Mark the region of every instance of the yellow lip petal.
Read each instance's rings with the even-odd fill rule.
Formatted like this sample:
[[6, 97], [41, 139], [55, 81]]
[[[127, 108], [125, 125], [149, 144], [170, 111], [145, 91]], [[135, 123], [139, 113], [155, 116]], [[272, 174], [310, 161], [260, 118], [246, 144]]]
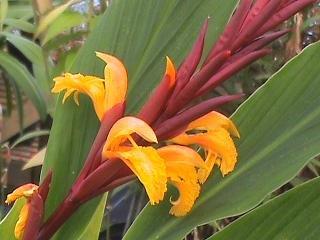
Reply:
[[88, 95], [91, 99], [93, 103], [96, 113], [100, 120], [101, 120], [106, 110], [106, 103], [105, 99], [106, 93], [105, 85], [104, 84], [105, 80], [92, 76], [84, 76], [80, 74], [73, 74], [67, 73], [62, 76], [54, 78], [54, 86], [52, 89], [52, 93], [58, 93], [62, 91], [66, 90], [63, 99], [63, 104], [70, 95], [74, 93], [74, 99], [77, 104], [79, 104], [78, 98], [78, 94], [81, 93]]
[[134, 117], [128, 117], [130, 116], [122, 118], [115, 123], [111, 129], [108, 135], [104, 149], [104, 151], [108, 150], [111, 146], [119, 143], [119, 139], [127, 138], [130, 134], [136, 133], [144, 139], [149, 142], [157, 142], [157, 138], [152, 128], [146, 123], [142, 120]]
[[206, 169], [200, 169], [198, 173], [199, 182], [202, 184], [206, 181], [212, 171], [213, 168], [215, 164], [221, 163], [220, 162], [218, 159], [218, 154], [214, 153], [209, 150], [207, 156], [205, 160]]
[[231, 133], [231, 135], [235, 136], [239, 138], [240, 136], [239, 131], [238, 133], [237, 129], [231, 120], [222, 114], [214, 111], [212, 111], [204, 116], [190, 123], [187, 130], [196, 129], [213, 130], [221, 127], [226, 129], [227, 130]]
[[[171, 141], [179, 144], [186, 145], [196, 144], [211, 152], [211, 154], [217, 154], [215, 161], [220, 167], [222, 174], [225, 175], [233, 170], [237, 161], [237, 151], [233, 141], [229, 133], [226, 129], [222, 128], [217, 128], [217, 129], [210, 131], [206, 133], [193, 134], [193, 135], [182, 134], [172, 139]], [[208, 161], [208, 167], [211, 165]], [[214, 161], [211, 158], [210, 162]]]
[[109, 109], [115, 105], [124, 102], [127, 90], [127, 73], [125, 68], [123, 64], [120, 60], [115, 57], [111, 55], [99, 52], [96, 52], [97, 57], [101, 59], [107, 64], [104, 71], [105, 75], [105, 79], [108, 86], [107, 105], [108, 103], [107, 109]]
[[157, 150], [160, 157], [164, 159], [167, 163], [175, 164], [179, 164], [190, 165], [199, 168], [206, 168], [206, 167], [203, 160], [199, 154], [195, 151], [192, 149], [188, 147], [176, 145], [168, 145]]
[[30, 207], [30, 204], [28, 203], [26, 203], [22, 208], [20, 212], [19, 217], [14, 230], [14, 234], [16, 239], [21, 240], [23, 237], [23, 235], [27, 221]]
[[151, 147], [137, 147], [125, 152], [117, 152], [118, 155], [135, 174], [139, 179], [144, 186], [149, 197], [151, 204], [155, 204], [162, 200], [167, 189], [166, 187], [167, 179], [164, 161], [157, 153], [155, 149]]
[[34, 184], [27, 184], [23, 185], [14, 190], [12, 193], [7, 195], [7, 199], [6, 199], [5, 203], [9, 204], [15, 201], [19, 198], [24, 197], [28, 198], [29, 197], [33, 194], [33, 192], [37, 190], [38, 188], [38, 186]]
[[200, 192], [200, 185], [194, 182], [185, 181], [181, 181], [179, 182], [173, 182], [173, 185], [178, 189], [179, 193], [179, 198], [175, 201], [170, 201], [173, 205], [171, 209], [170, 210], [170, 214], [177, 216], [183, 216], [187, 214], [192, 208], [192, 207]]

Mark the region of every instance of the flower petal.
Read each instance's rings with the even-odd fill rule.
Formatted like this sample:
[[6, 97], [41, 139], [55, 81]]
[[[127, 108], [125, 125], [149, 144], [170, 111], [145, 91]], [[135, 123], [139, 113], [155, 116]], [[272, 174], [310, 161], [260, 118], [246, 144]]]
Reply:
[[124, 102], [127, 90], [127, 73], [125, 68], [122, 62], [114, 56], [99, 52], [96, 52], [97, 57], [101, 59], [107, 64], [104, 70], [105, 78], [106, 81], [108, 85], [107, 105], [107, 109], [109, 109], [115, 105]]
[[194, 129], [198, 129], [213, 130], [220, 127], [224, 128], [230, 132], [230, 134], [239, 138], [240, 137], [239, 133], [237, 129], [231, 120], [222, 114], [214, 111], [213, 111], [196, 120], [189, 124], [188, 129], [189, 130]]
[[187, 181], [180, 181], [178, 182], [173, 182], [173, 185], [178, 189], [179, 193], [179, 198], [175, 201], [170, 201], [173, 205], [171, 209], [170, 210], [170, 214], [177, 216], [183, 216], [187, 214], [191, 209], [194, 204], [195, 201], [199, 195], [200, 191], [200, 187], [198, 183]]
[[173, 63], [169, 57], [167, 55], [166, 57], [166, 62], [167, 60], [166, 66], [166, 70], [165, 74], [169, 76], [170, 80], [170, 87], [173, 87], [175, 85], [176, 79], [176, 71]]
[[[224, 175], [230, 172], [234, 169], [235, 164], [237, 160], [237, 153], [236, 148], [232, 139], [229, 133], [226, 129], [222, 128], [218, 128], [215, 130], [213, 130], [206, 133], [193, 134], [193, 135], [182, 134], [172, 139], [171, 141], [180, 144], [184, 145], [197, 144], [201, 146], [205, 149], [209, 150], [213, 153], [219, 154], [218, 155], [219, 160], [220, 161], [216, 160], [219, 166], [220, 164], [220, 169], [223, 175]], [[210, 166], [211, 164], [207, 165]], [[212, 161], [214, 160], [209, 160]]]
[[101, 120], [106, 110], [106, 103], [105, 99], [106, 91], [104, 84], [105, 80], [92, 76], [84, 76], [80, 74], [73, 74], [67, 73], [62, 76], [54, 78], [55, 84], [52, 90], [53, 93], [58, 93], [64, 90], [66, 90], [63, 100], [63, 103], [72, 93], [76, 94], [74, 96], [75, 103], [79, 104], [78, 99], [78, 93], [82, 93], [88, 95], [91, 99], [93, 103], [96, 113], [100, 120]]
[[142, 120], [137, 118], [128, 116], [120, 119], [114, 124], [109, 133], [104, 148], [103, 152], [112, 149], [117, 146], [131, 134], [135, 133], [142, 137], [144, 139], [149, 142], [157, 142], [157, 139], [155, 134], [152, 128], [146, 123]]
[[205, 170], [201, 169], [199, 169], [198, 174], [199, 182], [202, 184], [206, 181], [212, 171], [213, 168], [215, 164], [219, 163], [218, 162], [217, 157], [218, 159], [218, 154], [214, 153], [209, 150], [205, 161], [206, 168]]
[[26, 203], [22, 208], [20, 212], [18, 220], [15, 227], [14, 234], [16, 239], [21, 240], [23, 237], [23, 235], [27, 221], [29, 213], [30, 203]]
[[151, 147], [135, 147], [128, 151], [124, 152], [118, 152], [118, 155], [135, 174], [139, 179], [144, 186], [149, 197], [151, 204], [155, 204], [162, 200], [164, 196], [164, 194], [167, 190], [166, 186], [167, 180], [165, 165], [163, 159], [160, 157], [155, 149]]
[[34, 184], [27, 184], [23, 185], [14, 190], [12, 193], [7, 195], [7, 199], [6, 199], [5, 203], [9, 204], [15, 201], [19, 198], [23, 197], [30, 198], [34, 191], [36, 191], [38, 188], [38, 186]]
[[177, 145], [167, 145], [169, 146], [162, 147], [158, 149], [157, 148], [158, 153], [166, 162], [174, 164], [181, 164], [190, 165], [199, 168], [205, 168], [205, 166], [203, 160], [199, 154], [191, 148], [183, 146]]

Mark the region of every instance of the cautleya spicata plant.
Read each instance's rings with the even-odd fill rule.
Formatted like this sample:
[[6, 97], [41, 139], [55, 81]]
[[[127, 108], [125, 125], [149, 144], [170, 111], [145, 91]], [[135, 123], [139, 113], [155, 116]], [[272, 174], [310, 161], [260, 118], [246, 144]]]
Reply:
[[[19, 198], [27, 198], [26, 204], [22, 209], [14, 233], [17, 239], [29, 240], [33, 239], [42, 240], [50, 239], [67, 220], [86, 202], [136, 178], [143, 184], [150, 200], [151, 205], [155, 205], [163, 201], [169, 184], [178, 189], [179, 198], [171, 201], [172, 206], [168, 213], [177, 217], [183, 217], [192, 211], [193, 206], [201, 193], [201, 186], [209, 179], [214, 166], [218, 166], [223, 176], [236, 170], [238, 155], [233, 138], [239, 138], [241, 133], [230, 119], [217, 111], [219, 107], [242, 97], [242, 95], [228, 95], [216, 97], [203, 101], [195, 101], [253, 62], [269, 54], [271, 50], [266, 46], [291, 30], [275, 30], [277, 26], [308, 5], [315, 2], [314, 0], [242, 0], [230, 20], [221, 36], [204, 59], [203, 52], [209, 21], [205, 21], [192, 49], [177, 70], [174, 63], [167, 56], [165, 69], [162, 79], [136, 116], [125, 115], [128, 78], [126, 67], [117, 57], [107, 53], [96, 52], [97, 57], [105, 63], [104, 78], [81, 73], [75, 74], [67, 73], [54, 79], [53, 93], [64, 92], [63, 103], [72, 95], [76, 104], [81, 105], [78, 94], [86, 94], [91, 100], [97, 117], [100, 121], [100, 128], [88, 154], [84, 165], [66, 197], [48, 218], [44, 221], [44, 208], [49, 190], [51, 178], [55, 176], [55, 171], [50, 172], [39, 187], [30, 184], [20, 187], [8, 196], [7, 202], [10, 203]], [[191, 147], [195, 145], [204, 152], [203, 157]]]

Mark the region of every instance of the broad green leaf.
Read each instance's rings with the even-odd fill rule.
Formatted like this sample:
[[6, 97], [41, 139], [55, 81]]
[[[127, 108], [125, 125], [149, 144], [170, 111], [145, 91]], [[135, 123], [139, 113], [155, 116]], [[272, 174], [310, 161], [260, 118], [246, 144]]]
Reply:
[[34, 38], [36, 38], [46, 30], [49, 26], [54, 21], [67, 9], [73, 4], [80, 0], [69, 0], [67, 2], [56, 7], [48, 13], [40, 18], [39, 24], [34, 35]]
[[25, 93], [33, 103], [37, 110], [41, 118], [44, 119], [47, 111], [44, 99], [40, 90], [33, 77], [29, 72], [24, 65], [23, 65], [16, 59], [10, 55], [4, 52], [0, 52], [0, 65], [12, 78]]
[[267, 240], [271, 239], [276, 240], [288, 239], [292, 240], [297, 239], [318, 239], [320, 234], [320, 228], [318, 227], [320, 223], [320, 196], [319, 192], [320, 186], [320, 178], [316, 178], [291, 190], [272, 200], [245, 215], [209, 239], [207, 240], [243, 239], [250, 240]]
[[32, 33], [36, 30], [35, 29], [34, 25], [30, 23], [27, 21], [21, 19], [7, 18], [4, 20], [4, 24], [9, 26], [6, 29], [6, 30], [14, 28], [15, 29], [19, 29], [25, 32]]
[[[112, 1], [111, 5], [107, 10], [81, 50], [75, 61], [71, 70], [74, 73], [78, 72], [103, 76], [103, 63], [97, 59], [94, 52], [99, 51], [108, 52], [120, 58], [128, 69], [130, 90], [130, 97], [127, 103], [131, 112], [137, 111], [137, 107], [141, 105], [157, 82], [161, 79], [165, 66], [165, 56], [170, 55], [178, 65], [190, 48], [199, 31], [202, 24], [208, 15], [212, 16], [214, 21], [210, 26], [209, 41], [215, 39], [229, 17], [235, 6], [236, 0], [231, 0], [227, 2], [223, 0], [205, 0], [201, 1], [187, 0], [133, 0], [129, 1]], [[97, 130], [98, 124], [97, 118], [87, 97], [82, 97], [78, 108], [72, 100], [67, 100], [63, 106], [59, 97], [50, 136], [42, 177], [43, 178], [49, 169], [53, 170], [52, 194], [49, 194], [46, 209], [48, 214], [52, 213], [67, 193], [82, 165]], [[75, 232], [82, 236], [81, 230], [87, 224], [98, 205], [99, 198], [82, 207], [62, 228], [55, 236], [55, 239], [66, 239]], [[101, 206], [99, 211], [104, 211]], [[100, 226], [96, 226], [97, 232]]]
[[19, 199], [21, 200], [17, 200], [12, 208], [5, 218], [0, 222], [0, 232], [1, 240], [16, 240], [16, 238], [14, 236], [14, 232], [15, 226], [19, 216], [21, 208], [22, 208], [25, 203], [25, 200], [23, 199]]
[[76, 12], [67, 11], [63, 13], [49, 25], [47, 30], [44, 36], [42, 41], [42, 45], [46, 44], [49, 41], [63, 32], [70, 29], [71, 28], [77, 26], [86, 21], [86, 17], [85, 16], [81, 14]]
[[31, 139], [37, 137], [47, 135], [49, 135], [49, 130], [38, 130], [30, 132], [29, 132], [23, 135], [14, 141], [10, 147], [11, 149], [18, 145], [19, 144], [23, 142]]
[[288, 63], [242, 105], [232, 117], [239, 130], [241, 138], [237, 143], [239, 158], [236, 168], [232, 173], [222, 178], [217, 170], [204, 185], [199, 198], [191, 211], [187, 216], [179, 218], [169, 215], [170, 203], [170, 194], [167, 194], [167, 199], [158, 206], [147, 206], [136, 220], [124, 239], [128, 240], [139, 239], [181, 239], [196, 226], [215, 220], [243, 213], [255, 206], [269, 193], [291, 179], [315, 156], [320, 153], [320, 77], [319, 73], [320, 65], [319, 57], [320, 51], [320, 43], [309, 47], [301, 54]]

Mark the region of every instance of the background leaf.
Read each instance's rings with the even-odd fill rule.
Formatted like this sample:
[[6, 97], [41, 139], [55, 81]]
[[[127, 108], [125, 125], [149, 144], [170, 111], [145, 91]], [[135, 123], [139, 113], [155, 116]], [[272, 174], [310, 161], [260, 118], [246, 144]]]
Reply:
[[50, 130], [38, 130], [30, 132], [29, 132], [23, 135], [14, 141], [10, 147], [11, 149], [18, 145], [19, 144], [23, 142], [31, 139], [37, 137], [47, 135], [49, 135]]
[[[94, 52], [99, 51], [111, 53], [123, 60], [128, 70], [130, 90], [128, 105], [131, 113], [137, 111], [137, 107], [141, 105], [155, 85], [161, 78], [165, 65], [165, 56], [170, 55], [177, 63], [181, 62], [197, 35], [203, 22], [208, 15], [213, 16], [214, 24], [210, 24], [210, 40], [215, 39], [220, 32], [235, 6], [236, 0], [226, 2], [222, 0], [205, 0], [201, 1], [185, 0], [166, 0], [162, 1], [154, 0], [133, 0], [131, 1], [113, 1], [111, 5], [101, 18], [100, 22], [89, 37], [74, 63], [71, 70], [73, 73], [80, 72], [84, 74], [103, 76], [103, 63], [97, 59]], [[58, 102], [42, 174], [42, 179], [49, 169], [53, 169], [53, 180], [50, 193], [48, 199], [46, 209], [49, 215], [62, 200], [80, 170], [97, 130], [98, 122], [91, 104], [85, 96], [80, 99], [80, 107], [76, 106], [73, 101], [68, 100], [63, 106], [59, 97]], [[55, 239], [71, 239], [68, 234], [76, 232], [81, 236], [84, 228], [97, 207], [100, 199], [96, 199], [85, 205], [71, 218], [55, 236]], [[103, 211], [103, 205], [100, 205], [99, 211]], [[100, 224], [95, 230], [99, 231]]]
[[46, 30], [51, 23], [55, 20], [68, 8], [73, 4], [77, 2], [79, 0], [69, 0], [67, 2], [56, 7], [48, 13], [40, 18], [39, 24], [34, 35], [34, 38], [36, 38]]
[[318, 239], [320, 232], [319, 223], [320, 225], [320, 190], [320, 178], [316, 178], [291, 190], [288, 192], [270, 201], [242, 217], [212, 237], [207, 240], [243, 239], [250, 240], [257, 240], [255, 239], [266, 240], [273, 239], [275, 240], [288, 239], [292, 240], [297, 239]]
[[309, 47], [301, 54], [291, 61], [270, 79], [245, 102], [236, 112], [233, 116], [233, 120], [238, 127], [241, 137], [237, 144], [239, 159], [235, 171], [223, 179], [218, 172], [208, 180], [204, 186], [201, 194], [190, 214], [181, 218], [173, 217], [168, 214], [171, 205], [169, 201], [170, 194], [167, 194], [167, 199], [158, 206], [147, 206], [136, 220], [126, 235], [125, 240], [142, 239], [181, 239], [196, 226], [215, 220], [243, 213], [258, 204], [266, 195], [279, 187], [292, 178], [303, 168], [306, 163], [320, 152], [320, 97], [319, 93], [320, 85], [320, 77], [319, 73], [320, 65], [318, 59], [320, 52], [320, 43]]
[[[33, 33], [35, 29], [34, 25], [24, 20], [20, 19], [7, 18], [4, 20], [4, 24], [8, 25], [10, 30], [11, 28], [18, 29], [19, 29], [25, 32], [32, 33]], [[8, 28], [6, 28], [6, 31], [8, 31]]]
[[40, 90], [33, 77], [29, 72], [24, 65], [23, 65], [16, 59], [8, 54], [4, 52], [0, 52], [0, 65], [12, 78], [24, 92], [29, 98], [33, 103], [42, 119], [46, 117], [47, 110], [46, 109], [45, 101]]
[[49, 41], [58, 35], [67, 30], [68, 30], [73, 27], [80, 25], [80, 24], [85, 22], [86, 18], [85, 16], [81, 14], [76, 12], [67, 11], [63, 13], [49, 25], [47, 30], [42, 41], [42, 45], [46, 44]]

